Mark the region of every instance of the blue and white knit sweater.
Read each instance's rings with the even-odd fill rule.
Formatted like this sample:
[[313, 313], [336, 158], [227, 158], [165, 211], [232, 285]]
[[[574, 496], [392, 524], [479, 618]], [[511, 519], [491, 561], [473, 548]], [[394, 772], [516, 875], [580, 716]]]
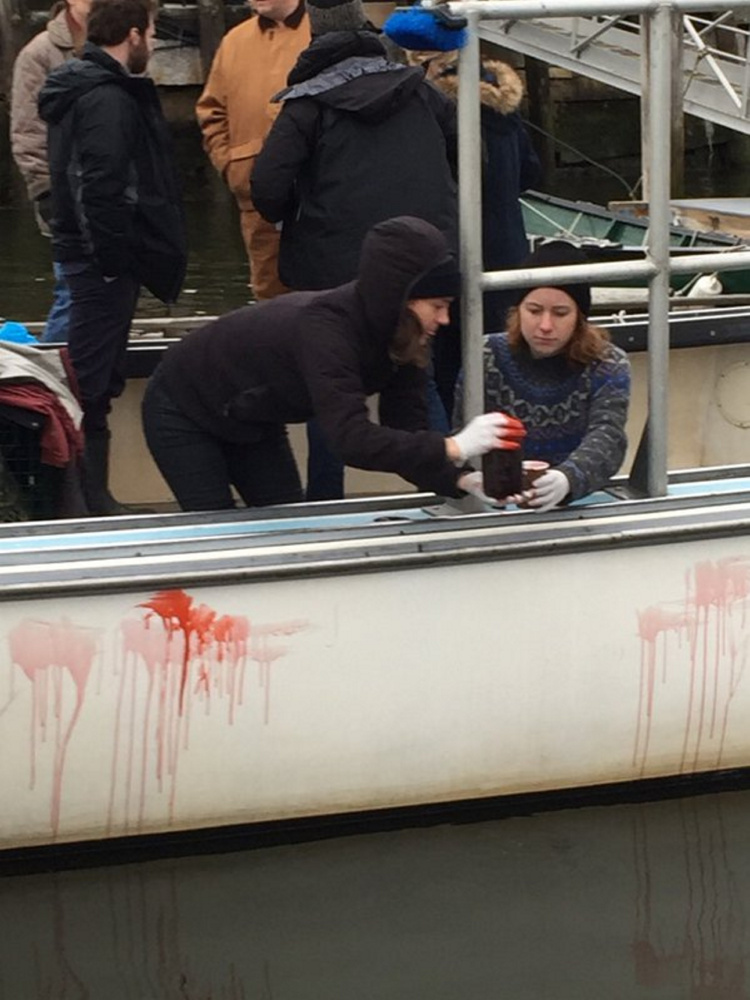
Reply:
[[[562, 355], [535, 360], [524, 342], [517, 351], [511, 351], [506, 333], [486, 336], [484, 351], [485, 411], [498, 409], [521, 420], [528, 431], [524, 443], [524, 458], [545, 460], [566, 475], [570, 483], [569, 500], [577, 499], [602, 487], [618, 470], [624, 458], [627, 444], [625, 429], [630, 392], [630, 365], [625, 352], [608, 343], [602, 358], [585, 366], [572, 364]], [[456, 396], [457, 426], [462, 424], [462, 383], [459, 379]]]

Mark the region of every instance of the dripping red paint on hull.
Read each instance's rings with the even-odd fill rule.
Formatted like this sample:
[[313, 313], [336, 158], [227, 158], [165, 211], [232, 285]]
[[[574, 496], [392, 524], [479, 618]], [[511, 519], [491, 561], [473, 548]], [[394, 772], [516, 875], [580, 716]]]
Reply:
[[[646, 771], [659, 688], [667, 693], [675, 687], [683, 696], [684, 728], [680, 772], [688, 772], [721, 766], [731, 705], [744, 671], [750, 637], [746, 631], [748, 598], [750, 594], [750, 560], [732, 558], [713, 562], [699, 562], [687, 573], [684, 598], [679, 604], [651, 606], [638, 614], [638, 631], [641, 642], [639, 697], [633, 764], [642, 775]], [[684, 656], [678, 657], [680, 649], [687, 653], [687, 667], [684, 671]]]
[[[270, 719], [270, 691], [272, 667], [287, 654], [287, 647], [274, 642], [274, 637], [291, 636], [307, 627], [307, 621], [297, 620], [253, 624], [247, 616], [222, 613], [195, 600], [182, 590], [161, 591], [137, 606], [139, 617], [128, 616], [119, 623], [119, 652], [110, 675], [115, 691], [106, 813], [107, 834], [136, 832], [143, 826], [149, 801], [164, 794], [168, 824], [174, 819], [180, 756], [189, 747], [191, 714], [196, 701], [208, 716], [220, 702], [226, 706], [226, 724], [234, 726], [239, 708], [244, 705], [247, 661], [257, 662], [262, 696], [260, 717], [266, 726]], [[64, 620], [56, 621], [23, 620], [8, 633], [12, 662], [31, 687], [30, 754], [30, 787], [37, 787], [38, 747], [49, 739], [55, 740], [49, 824], [54, 838], [59, 833], [66, 755], [82, 716], [99, 711], [99, 705], [87, 689], [94, 659], [110, 645], [101, 631]], [[96, 746], [91, 754], [106, 754], [106, 747]]]

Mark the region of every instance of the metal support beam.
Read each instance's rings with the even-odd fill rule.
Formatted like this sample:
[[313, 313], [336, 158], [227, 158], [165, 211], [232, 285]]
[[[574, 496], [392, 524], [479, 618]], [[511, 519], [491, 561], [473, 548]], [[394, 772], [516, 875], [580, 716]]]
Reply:
[[609, 5], [599, 0], [454, 0], [447, 4], [452, 13], [466, 15], [477, 13], [484, 17], [519, 20], [549, 17], [588, 16], [653, 14], [661, 6], [684, 13], [698, 13], [714, 10], [724, 10], [739, 4], [728, 4], [726, 0], [614, 0]]
[[649, 284], [648, 418], [647, 484], [649, 496], [664, 496], [667, 492], [668, 447], [669, 308], [669, 225], [671, 122], [671, 7], [665, 1], [648, 22], [650, 51], [648, 152], [650, 185], [649, 206], [648, 257], [657, 269]]
[[468, 16], [468, 42], [459, 54], [458, 125], [459, 129], [459, 212], [460, 258], [463, 275], [461, 306], [461, 326], [464, 393], [464, 419], [468, 420], [484, 411], [484, 393], [482, 359], [483, 313], [482, 291], [483, 285], [481, 179], [481, 108], [479, 90], [480, 68], [480, 45], [477, 30], [478, 14], [473, 13]]
[[[642, 259], [581, 264], [529, 269], [515, 269], [487, 272], [483, 275], [483, 288], [488, 291], [507, 288], [536, 287], [545, 283], [551, 284], [586, 281], [595, 284], [607, 284], [617, 280], [652, 279], [657, 272], [657, 265], [650, 252]], [[670, 259], [667, 253], [667, 271], [673, 274], [685, 274], [699, 272], [714, 272], [720, 270], [750, 270], [750, 250], [741, 249], [735, 250], [731, 249], [727, 251], [692, 254], [676, 254]]]

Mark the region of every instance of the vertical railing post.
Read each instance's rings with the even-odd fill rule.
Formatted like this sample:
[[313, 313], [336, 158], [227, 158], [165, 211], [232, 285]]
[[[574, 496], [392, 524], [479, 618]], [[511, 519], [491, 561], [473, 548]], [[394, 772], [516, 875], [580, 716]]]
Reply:
[[741, 98], [741, 114], [746, 118], [750, 107], [750, 36], [745, 32], [741, 40], [744, 42], [744, 59]]
[[462, 271], [461, 326], [464, 399], [463, 420], [467, 421], [482, 412], [484, 392], [482, 358], [483, 315], [482, 289], [483, 285], [481, 179], [481, 110], [479, 89], [480, 81], [480, 43], [477, 29], [478, 13], [468, 13], [467, 44], [460, 50], [459, 61], [458, 113], [459, 147], [459, 221], [460, 259]]
[[669, 2], [663, 2], [648, 19], [649, 53], [648, 95], [648, 135], [649, 217], [648, 256], [658, 269], [650, 283], [649, 309], [648, 392], [648, 444], [647, 480], [649, 496], [664, 496], [667, 492], [669, 337], [669, 261], [671, 115], [672, 101], [671, 41], [672, 9]]
[[642, 13], [640, 20], [641, 53], [640, 70], [640, 118], [641, 140], [641, 197], [644, 202], [649, 202], [651, 187], [649, 149], [650, 121], [649, 106], [651, 68], [650, 43], [650, 32], [651, 16]]
[[670, 60], [672, 80], [671, 87], [671, 106], [670, 193], [671, 198], [685, 197], [685, 118], [683, 105], [684, 65], [684, 17], [674, 9], [670, 15], [672, 24], [671, 31], [671, 51]]

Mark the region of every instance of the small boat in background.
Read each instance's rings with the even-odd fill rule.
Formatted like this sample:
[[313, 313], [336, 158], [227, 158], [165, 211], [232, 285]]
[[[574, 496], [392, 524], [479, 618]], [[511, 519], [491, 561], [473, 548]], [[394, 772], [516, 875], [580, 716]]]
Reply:
[[[649, 223], [643, 203], [632, 203], [638, 210], [624, 209], [625, 203], [615, 203], [619, 208], [606, 207], [583, 201], [568, 200], [534, 191], [526, 191], [521, 199], [525, 226], [530, 242], [553, 238], [569, 240], [579, 245], [593, 262], [641, 258], [647, 243]], [[672, 291], [686, 296], [692, 291], [704, 298], [718, 297], [723, 294], [750, 295], [750, 270], [718, 271], [711, 280], [694, 287], [705, 275], [699, 272], [671, 276]], [[704, 231], [676, 224], [670, 226], [670, 241], [674, 254], [703, 254], [710, 251], [725, 252], [734, 248], [747, 250], [747, 243], [741, 236], [727, 232]], [[611, 283], [620, 289], [633, 283], [619, 281]]]
[[[673, 199], [669, 204], [674, 225], [689, 231], [709, 236], [717, 235], [734, 237], [747, 241], [750, 236], [750, 199], [741, 197], [713, 197], [715, 198]], [[619, 213], [623, 212], [642, 218], [648, 216], [648, 204], [643, 202], [616, 202], [609, 202], [608, 208]]]

